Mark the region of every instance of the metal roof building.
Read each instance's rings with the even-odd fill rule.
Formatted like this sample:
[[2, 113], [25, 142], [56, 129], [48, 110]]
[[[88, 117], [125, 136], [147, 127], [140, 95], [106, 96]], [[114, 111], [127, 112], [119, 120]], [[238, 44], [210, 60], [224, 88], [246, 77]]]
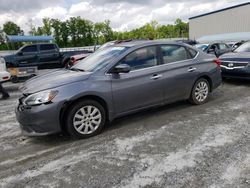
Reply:
[[220, 34], [233, 33], [250, 32], [250, 2], [249, 2], [242, 4], [215, 11], [200, 15], [189, 18], [189, 38], [193, 40], [196, 39], [209, 35], [216, 35]]

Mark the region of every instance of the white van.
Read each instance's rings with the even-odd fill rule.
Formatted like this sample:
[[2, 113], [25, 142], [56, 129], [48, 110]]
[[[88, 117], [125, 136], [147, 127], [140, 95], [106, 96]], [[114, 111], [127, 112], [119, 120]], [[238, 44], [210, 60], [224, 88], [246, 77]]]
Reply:
[[7, 70], [6, 67], [5, 60], [4, 59], [0, 57], [0, 82], [4, 82], [10, 80], [11, 75], [10, 74]]

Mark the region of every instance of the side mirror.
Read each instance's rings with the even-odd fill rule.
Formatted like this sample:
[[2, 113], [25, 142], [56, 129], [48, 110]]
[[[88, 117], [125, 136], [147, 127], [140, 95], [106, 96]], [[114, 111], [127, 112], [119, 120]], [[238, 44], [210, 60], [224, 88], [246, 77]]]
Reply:
[[131, 71], [131, 67], [129, 65], [125, 64], [121, 64], [116, 66], [109, 72], [118, 74], [121, 73], [127, 73]]
[[22, 56], [23, 54], [22, 50], [21, 52], [20, 50], [17, 54], [17, 55]]

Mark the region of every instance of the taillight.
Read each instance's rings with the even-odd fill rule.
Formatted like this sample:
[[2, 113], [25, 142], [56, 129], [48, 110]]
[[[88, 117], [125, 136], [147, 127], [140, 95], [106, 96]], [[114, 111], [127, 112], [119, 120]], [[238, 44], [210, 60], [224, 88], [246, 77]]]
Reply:
[[218, 58], [214, 60], [214, 63], [217, 64], [218, 67], [220, 67], [221, 63], [220, 58], [219, 60]]

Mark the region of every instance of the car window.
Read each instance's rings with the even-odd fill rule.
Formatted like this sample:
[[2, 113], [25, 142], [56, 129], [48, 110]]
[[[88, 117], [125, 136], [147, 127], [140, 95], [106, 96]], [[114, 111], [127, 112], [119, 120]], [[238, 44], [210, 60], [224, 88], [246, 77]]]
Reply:
[[250, 52], [250, 42], [247, 42], [241, 45], [233, 51], [236, 52]]
[[194, 58], [197, 54], [198, 52], [193, 49], [189, 48], [186, 49], [189, 51], [191, 58]]
[[28, 53], [27, 52], [29, 53], [30, 52], [37, 52], [37, 46], [33, 45], [31, 46], [27, 46], [22, 49], [22, 52]]
[[185, 47], [177, 45], [163, 45], [165, 46], [161, 46], [161, 49], [163, 58], [163, 62], [164, 64], [174, 62], [190, 59], [191, 57], [189, 53], [187, 51]]
[[78, 63], [72, 67], [72, 71], [74, 69], [79, 69], [85, 71], [91, 72], [99, 70], [106, 66], [111, 62], [117, 57], [123, 53], [127, 50], [128, 50], [128, 47], [114, 46], [110, 46], [96, 51], [96, 52], [90, 55], [84, 59], [79, 61], [79, 63]]
[[206, 51], [208, 49], [209, 45], [210, 44], [196, 44], [195, 47], [203, 51]]
[[44, 44], [40, 45], [40, 50], [43, 51], [51, 50], [55, 50], [55, 46], [52, 44]]
[[151, 47], [146, 47], [136, 50], [125, 57], [119, 64], [126, 64], [130, 66], [131, 68], [131, 70], [136, 70], [145, 68], [152, 67], [157, 65], [157, 59], [156, 46], [149, 46]]
[[227, 44], [221, 43], [219, 44], [218, 45], [220, 50], [223, 50], [229, 48], [225, 45]]

